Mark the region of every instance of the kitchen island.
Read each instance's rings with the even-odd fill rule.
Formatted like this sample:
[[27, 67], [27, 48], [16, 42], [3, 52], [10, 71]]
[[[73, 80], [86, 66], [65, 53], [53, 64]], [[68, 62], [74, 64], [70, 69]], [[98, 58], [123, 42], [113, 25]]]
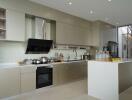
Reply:
[[121, 93], [132, 86], [132, 61], [113, 62], [94, 61], [88, 61], [88, 95], [90, 95], [98, 98], [102, 100], [117, 100], [121, 99], [119, 97], [120, 93]]

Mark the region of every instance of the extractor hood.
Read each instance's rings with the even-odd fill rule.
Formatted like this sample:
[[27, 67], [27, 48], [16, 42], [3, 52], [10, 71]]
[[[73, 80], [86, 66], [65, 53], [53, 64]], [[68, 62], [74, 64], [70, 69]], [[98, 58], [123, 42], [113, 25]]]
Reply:
[[28, 42], [26, 52], [26, 54], [47, 54], [50, 50], [52, 46], [53, 42], [53, 40], [49, 40], [37, 39], [29, 39]]

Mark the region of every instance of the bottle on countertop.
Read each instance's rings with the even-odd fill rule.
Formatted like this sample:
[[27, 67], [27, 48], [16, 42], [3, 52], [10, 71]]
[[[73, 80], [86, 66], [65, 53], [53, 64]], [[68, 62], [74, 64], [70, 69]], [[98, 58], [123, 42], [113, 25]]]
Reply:
[[99, 53], [100, 52], [96, 50], [96, 52], [95, 59], [98, 60], [99, 60], [100, 56]]
[[110, 55], [108, 51], [96, 51], [96, 54], [95, 59], [99, 61], [110, 61]]

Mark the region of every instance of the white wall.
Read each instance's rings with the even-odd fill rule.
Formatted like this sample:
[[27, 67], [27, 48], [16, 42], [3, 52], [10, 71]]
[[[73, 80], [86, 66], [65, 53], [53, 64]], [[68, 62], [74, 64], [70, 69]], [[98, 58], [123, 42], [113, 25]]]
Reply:
[[[26, 44], [22, 42], [4, 42], [0, 41], [0, 63], [13, 63], [18, 62], [24, 59], [30, 59], [42, 57], [42, 56], [53, 57], [55, 56], [55, 52], [62, 53], [64, 54], [64, 59], [66, 59], [69, 54], [72, 60], [75, 56], [75, 52], [72, 51], [74, 50], [52, 50], [47, 54], [25, 54]], [[79, 57], [84, 54], [85, 50], [77, 50], [78, 54], [78, 58]]]

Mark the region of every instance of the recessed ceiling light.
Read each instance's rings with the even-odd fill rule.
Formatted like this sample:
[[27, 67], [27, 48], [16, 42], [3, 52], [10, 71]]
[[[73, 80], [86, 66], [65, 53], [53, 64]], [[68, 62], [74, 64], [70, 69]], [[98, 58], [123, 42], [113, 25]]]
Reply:
[[113, 0], [108, 0], [108, 2], [111, 2]]
[[90, 14], [93, 14], [94, 13], [93, 10], [90, 10]]
[[67, 3], [70, 5], [72, 5], [72, 2], [70, 1]]
[[71, 0], [67, 0], [67, 3], [66, 1], [65, 5], [70, 6], [73, 4]]

